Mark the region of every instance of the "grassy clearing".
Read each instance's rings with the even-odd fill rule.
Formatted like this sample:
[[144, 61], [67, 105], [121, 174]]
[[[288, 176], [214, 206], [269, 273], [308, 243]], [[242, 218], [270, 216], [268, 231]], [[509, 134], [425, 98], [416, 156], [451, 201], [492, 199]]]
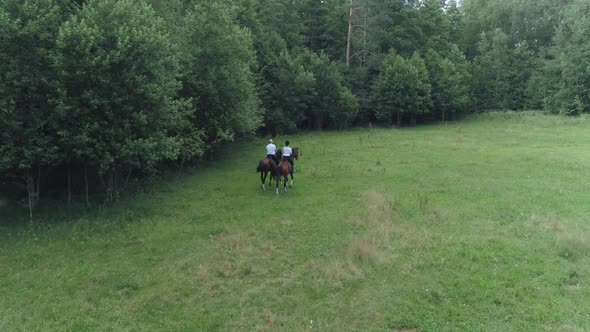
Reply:
[[354, 330], [587, 331], [590, 323], [590, 118], [570, 119], [528, 114], [488, 115], [458, 123], [403, 129], [362, 129], [345, 132], [309, 133], [288, 138], [303, 151], [292, 191], [277, 196], [271, 191], [261, 192], [254, 166], [263, 153], [262, 139], [235, 144], [222, 154], [221, 161], [160, 185], [156, 193], [143, 194], [112, 207], [74, 218], [72, 212], [46, 212], [35, 227], [20, 226], [14, 213], [1, 209], [0, 243], [0, 330]]

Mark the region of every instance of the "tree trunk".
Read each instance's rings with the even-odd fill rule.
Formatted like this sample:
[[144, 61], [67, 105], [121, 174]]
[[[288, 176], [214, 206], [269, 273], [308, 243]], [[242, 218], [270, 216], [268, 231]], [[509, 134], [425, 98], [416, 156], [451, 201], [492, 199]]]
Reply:
[[107, 173], [107, 176], [106, 183], [103, 176], [99, 174], [99, 177], [105, 191], [105, 202], [108, 203], [112, 202], [114, 195], [114, 191], [115, 187], [114, 183], [115, 179], [115, 172], [116, 171], [112, 170]]
[[442, 121], [444, 124], [445, 120], [445, 112], [446, 111], [442, 110]]
[[89, 201], [89, 190], [88, 179], [87, 170], [87, 166], [88, 165], [84, 164], [84, 170], [85, 188], [85, 194], [86, 206], [88, 207], [90, 206]]
[[364, 21], [363, 40], [363, 51], [362, 64], [364, 67], [367, 63], [367, 56], [368, 52], [367, 47], [367, 38], [368, 22], [368, 18], [370, 14], [370, 8], [368, 8], [364, 15]]
[[[126, 189], [128, 186], [131, 174], [132, 174], [133, 166], [130, 166], [129, 172], [128, 173], [126, 177], [125, 184], [124, 188]], [[180, 169], [181, 171], [184, 163], [184, 160], [181, 161]]]
[[350, 67], [351, 57], [352, 35], [353, 27], [352, 29], [353, 8], [353, 0], [350, 0], [349, 14], [348, 27], [347, 43], [346, 56], [346, 65]]
[[34, 205], [35, 207], [39, 204], [40, 196], [40, 191], [41, 173], [41, 166], [38, 166], [37, 175], [37, 179], [35, 197]]
[[28, 198], [28, 202], [29, 212], [30, 222], [32, 225], [33, 221], [33, 195], [34, 185], [32, 176], [30, 175], [30, 171], [28, 170], [26, 174], [26, 179]]
[[118, 184], [119, 181], [118, 176], [118, 172], [114, 171], [113, 172], [111, 179], [112, 178], [111, 183], [112, 181], [112, 188], [111, 199], [114, 200], [118, 200], [119, 196], [119, 189], [120, 191]]
[[314, 120], [316, 129], [319, 131], [321, 131], [323, 128], [323, 119], [320, 117], [319, 117]]
[[398, 109], [397, 114], [397, 126], [400, 127], [401, 123], [400, 112]]
[[67, 198], [67, 204], [70, 205], [71, 201], [71, 163], [68, 163], [67, 176], [68, 189]]

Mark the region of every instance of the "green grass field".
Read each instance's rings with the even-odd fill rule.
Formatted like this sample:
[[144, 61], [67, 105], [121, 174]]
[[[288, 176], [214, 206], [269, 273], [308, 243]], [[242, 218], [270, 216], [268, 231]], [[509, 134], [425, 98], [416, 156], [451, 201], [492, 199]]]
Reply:
[[[484, 115], [461, 122], [402, 129], [360, 129], [343, 132], [309, 133], [287, 137], [303, 150], [291, 192], [261, 191], [255, 168], [265, 149], [263, 138], [233, 144], [214, 162], [158, 185], [156, 190], [82, 216], [58, 207], [38, 215], [35, 226], [17, 222], [3, 211], [0, 232], [0, 331], [29, 330], [195, 331], [199, 330], [286, 331], [394, 331], [398, 330], [445, 331], [590, 331], [590, 118], [564, 118], [523, 113]], [[23, 208], [18, 217], [25, 221], [28, 213]]]

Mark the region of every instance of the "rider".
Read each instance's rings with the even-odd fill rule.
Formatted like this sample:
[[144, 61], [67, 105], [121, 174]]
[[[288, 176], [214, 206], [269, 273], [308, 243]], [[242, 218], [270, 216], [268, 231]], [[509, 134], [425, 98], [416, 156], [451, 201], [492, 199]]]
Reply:
[[273, 140], [269, 138], [268, 145], [266, 146], [267, 158], [270, 158], [278, 165], [279, 162], [276, 156], [276, 147]]
[[292, 153], [292, 151], [291, 147], [289, 147], [290, 142], [288, 141], [289, 140], [285, 141], [285, 146], [283, 149], [283, 156], [282, 158], [290, 163], [293, 171], [294, 173], [294, 163], [291, 157]]

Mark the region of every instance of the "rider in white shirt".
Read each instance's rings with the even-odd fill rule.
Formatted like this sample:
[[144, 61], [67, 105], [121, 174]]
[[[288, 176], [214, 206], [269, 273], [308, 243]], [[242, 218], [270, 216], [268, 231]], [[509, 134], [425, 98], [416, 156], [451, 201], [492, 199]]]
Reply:
[[288, 141], [289, 140], [285, 141], [285, 146], [282, 151], [283, 153], [282, 159], [288, 161], [291, 165], [292, 170], [294, 170], [294, 165], [293, 161], [291, 157], [292, 153], [292, 151], [291, 147], [289, 147], [290, 142]]
[[276, 145], [275, 145], [273, 140], [269, 139], [267, 147], [266, 145], [267, 158], [270, 158], [276, 162], [277, 166], [279, 162], [276, 156]]

